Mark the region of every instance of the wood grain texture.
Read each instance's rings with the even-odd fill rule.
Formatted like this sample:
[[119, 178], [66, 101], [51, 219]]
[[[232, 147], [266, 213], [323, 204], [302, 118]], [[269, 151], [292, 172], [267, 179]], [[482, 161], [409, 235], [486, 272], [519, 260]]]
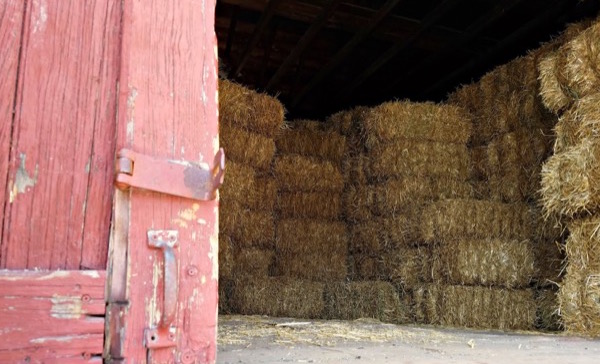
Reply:
[[[6, 187], [10, 150], [10, 144], [12, 132], [14, 105], [14, 100], [18, 70], [19, 52], [21, 42], [24, 5], [23, 0], [6, 0], [0, 2], [0, 44], [2, 48], [2, 55], [0, 58], [0, 100], [0, 210], [0, 233], [2, 235], [3, 219], [1, 219], [6, 200]], [[0, 262], [5, 254], [5, 246], [0, 244]], [[2, 239], [0, 234], [0, 243]]]
[[120, 16], [120, 3], [108, 0], [80, 1], [75, 0], [63, 1], [31, 0], [27, 2], [17, 89], [16, 112], [14, 122], [7, 188], [9, 200], [6, 205], [0, 267], [14, 269], [32, 268], [49, 269], [105, 268], [109, 229], [112, 187], [110, 181], [115, 142], [115, 114]]
[[[211, 165], [219, 146], [218, 137], [216, 42], [214, 31], [214, 15], [215, 1], [173, 0], [136, 1], [126, 0], [124, 5], [118, 128], [118, 149], [124, 147], [153, 156], [194, 161]], [[127, 298], [130, 304], [125, 321], [124, 354], [128, 362], [137, 362], [145, 359], [147, 354], [150, 362], [170, 362], [211, 363], [215, 361], [218, 263], [218, 201], [199, 202], [132, 189], [129, 199], [128, 260], [128, 286]], [[145, 351], [142, 329], [158, 324], [162, 307], [161, 284], [162, 255], [159, 251], [146, 248], [146, 233], [148, 229], [174, 229], [179, 231], [179, 246], [177, 250], [180, 286], [176, 322], [178, 348]], [[187, 275], [189, 270], [197, 274]]]
[[2, 329], [0, 333], [0, 363], [19, 362], [36, 363], [97, 362], [103, 346], [104, 320], [105, 307], [104, 298], [106, 271], [66, 271], [44, 272], [1, 270], [0, 275], [0, 321]]

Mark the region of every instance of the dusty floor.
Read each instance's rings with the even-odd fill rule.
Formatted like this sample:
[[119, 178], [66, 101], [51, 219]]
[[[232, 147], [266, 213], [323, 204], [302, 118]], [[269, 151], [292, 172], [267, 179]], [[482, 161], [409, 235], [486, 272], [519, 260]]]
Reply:
[[350, 322], [334, 321], [313, 321], [252, 316], [219, 316], [218, 363], [390, 363], [543, 363], [600, 363], [600, 341], [562, 335], [531, 333], [524, 332], [507, 334], [499, 332], [449, 329], [427, 327], [391, 325], [369, 320], [359, 320]]

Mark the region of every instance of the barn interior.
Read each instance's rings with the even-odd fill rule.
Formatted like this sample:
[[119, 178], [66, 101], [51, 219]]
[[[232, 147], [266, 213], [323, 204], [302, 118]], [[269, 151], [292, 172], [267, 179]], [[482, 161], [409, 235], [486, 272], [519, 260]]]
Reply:
[[323, 0], [218, 0], [215, 26], [220, 63], [220, 139], [228, 157], [226, 178], [220, 193], [220, 314], [261, 315], [302, 319], [353, 320], [368, 318], [390, 323], [510, 331], [519, 330], [569, 333], [586, 336], [600, 336], [600, 173], [600, 127], [600, 23], [596, 18], [600, 9], [598, 1], [540, 0], [477, 1], [473, 0]]

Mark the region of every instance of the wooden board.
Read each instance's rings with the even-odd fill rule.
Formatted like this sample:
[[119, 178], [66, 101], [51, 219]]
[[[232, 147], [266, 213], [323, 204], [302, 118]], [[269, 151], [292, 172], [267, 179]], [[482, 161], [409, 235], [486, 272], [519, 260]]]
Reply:
[[[199, 202], [133, 189], [124, 204], [125, 212], [116, 207], [115, 221], [121, 221], [125, 214], [129, 219], [126, 237], [128, 245], [127, 298], [130, 304], [125, 313], [121, 354], [129, 362], [138, 362], [148, 358], [149, 362], [211, 363], [215, 361], [217, 305], [218, 253], [218, 201]], [[156, 0], [143, 2], [126, 0], [124, 4], [122, 62], [121, 66], [118, 129], [118, 148], [125, 147], [151, 156], [211, 164], [218, 149], [217, 72], [216, 41], [214, 31], [214, 1], [199, 2], [191, 0]], [[177, 249], [180, 284], [177, 315], [174, 325], [177, 329], [177, 347], [146, 351], [143, 335], [145, 328], [157, 325], [162, 307], [162, 253], [158, 250], [148, 249], [146, 233], [150, 229], [173, 229], [179, 231], [179, 245]], [[118, 238], [122, 232], [115, 231], [112, 243], [116, 247], [124, 244]], [[119, 292], [114, 283], [111, 291]]]
[[[15, 1], [26, 4], [16, 98], [16, 111], [12, 128], [8, 179], [5, 173], [0, 176], [0, 180], [8, 180], [5, 212], [0, 267], [12, 269], [76, 269], [83, 268], [105, 269], [107, 251], [112, 193], [112, 164], [115, 146], [115, 122], [121, 2], [108, 0], [80, 1], [76, 0], [54, 1], [40, 1]], [[2, 27], [9, 23], [3, 19]]]
[[0, 270], [0, 322], [2, 326], [0, 333], [0, 362], [55, 363], [100, 363], [103, 345], [105, 302], [104, 296], [106, 276], [106, 271], [63, 271], [45, 272]]
[[[7, 0], [0, 2], [0, 45], [2, 45], [2, 57], [0, 57], [0, 97], [0, 209], [5, 206], [6, 177], [8, 170], [11, 137], [13, 121], [14, 101], [18, 69], [19, 53], [21, 41], [24, 4], [23, 0]], [[0, 262], [5, 254], [5, 246], [0, 245]], [[2, 230], [3, 220], [0, 218], [0, 235]]]

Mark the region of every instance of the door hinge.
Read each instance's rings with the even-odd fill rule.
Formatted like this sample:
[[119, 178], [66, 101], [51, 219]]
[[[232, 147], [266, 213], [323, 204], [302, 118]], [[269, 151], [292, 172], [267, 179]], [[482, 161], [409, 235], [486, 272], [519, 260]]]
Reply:
[[163, 193], [180, 197], [206, 201], [215, 199], [217, 190], [223, 182], [225, 167], [225, 153], [221, 147], [215, 156], [212, 167], [188, 161], [159, 158], [142, 154], [126, 149], [122, 149], [117, 153], [115, 184], [119, 189], [126, 189], [132, 187]]

